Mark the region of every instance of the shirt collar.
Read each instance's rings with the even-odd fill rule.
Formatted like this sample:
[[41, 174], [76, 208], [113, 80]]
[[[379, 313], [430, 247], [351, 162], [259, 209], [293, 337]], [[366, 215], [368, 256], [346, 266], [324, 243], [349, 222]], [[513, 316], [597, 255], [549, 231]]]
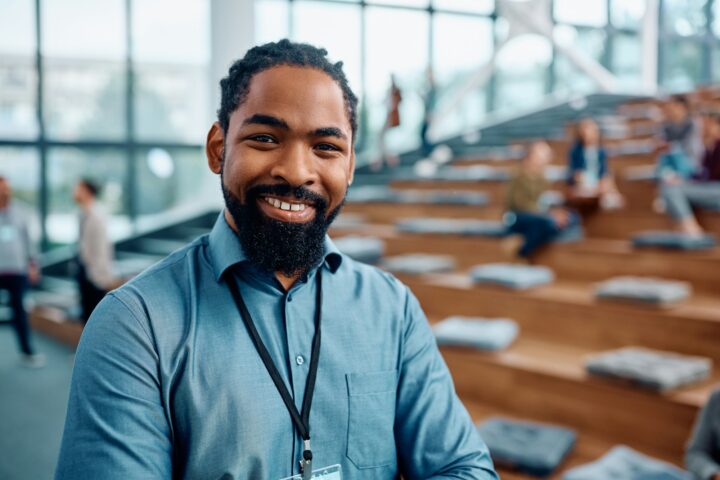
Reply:
[[[231, 267], [238, 264], [249, 261], [236, 234], [227, 223], [223, 210], [220, 214], [212, 230], [209, 235], [209, 251], [210, 261], [217, 281], [219, 281], [226, 270]], [[343, 256], [327, 234], [324, 239], [324, 261], [322, 265], [333, 273], [337, 271], [341, 264]]]

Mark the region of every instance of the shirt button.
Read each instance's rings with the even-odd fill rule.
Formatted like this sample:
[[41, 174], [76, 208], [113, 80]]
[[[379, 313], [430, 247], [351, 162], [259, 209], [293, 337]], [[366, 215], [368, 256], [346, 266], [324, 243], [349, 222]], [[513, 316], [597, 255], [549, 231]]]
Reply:
[[297, 365], [303, 365], [305, 361], [304, 357], [302, 355], [298, 355], [295, 360], [296, 360]]
[[288, 295], [287, 297], [287, 301], [290, 302], [292, 302], [293, 297], [291, 296], [293, 295]]

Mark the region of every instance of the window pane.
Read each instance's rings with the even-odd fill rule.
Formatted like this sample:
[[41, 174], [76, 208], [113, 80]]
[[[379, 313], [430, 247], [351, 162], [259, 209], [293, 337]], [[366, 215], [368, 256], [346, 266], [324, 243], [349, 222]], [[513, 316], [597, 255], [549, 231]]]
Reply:
[[0, 175], [8, 179], [12, 187], [14, 198], [24, 203], [37, 207], [39, 202], [40, 166], [38, 150], [31, 148], [0, 147]]
[[[561, 44], [572, 45], [600, 63], [605, 50], [605, 30], [579, 29], [565, 25], [555, 27], [554, 35]], [[555, 66], [555, 90], [559, 92], [574, 93], [597, 91], [597, 83], [582, 70], [577, 67], [567, 56], [558, 51]]]
[[201, 0], [186, 0], [179, 9], [175, 0], [145, 0], [133, 3], [133, 59], [135, 63], [135, 135], [143, 141], [173, 141], [195, 143], [202, 143], [212, 115], [209, 103], [210, 88], [208, 83], [209, 53], [209, 2]]
[[64, 244], [76, 242], [78, 234], [78, 208], [73, 201], [72, 195], [75, 184], [81, 178], [87, 177], [101, 185], [100, 203], [108, 215], [110, 237], [115, 239], [130, 233], [130, 224], [127, 213], [125, 199], [125, 187], [127, 180], [127, 165], [125, 153], [114, 149], [84, 149], [63, 147], [49, 149], [48, 154], [49, 211], [46, 225], [49, 239], [52, 245]]
[[[430, 0], [367, 0], [367, 4], [393, 5], [403, 6], [418, 7], [428, 7]], [[400, 25], [395, 25], [396, 30]]]
[[702, 45], [689, 41], [675, 41], [671, 42], [666, 42], [664, 46], [663, 59], [664, 66], [663, 71], [663, 79], [662, 83], [665, 88], [674, 91], [682, 91], [692, 89], [701, 77], [702, 69]]
[[258, 0], [255, 4], [255, 30], [254, 34], [255, 38], [255, 43], [259, 45], [289, 37], [288, 23], [289, 19], [289, 4], [287, 0]]
[[579, 25], [601, 27], [607, 25], [607, 13], [606, 0], [585, 0], [581, 1], [575, 0], [554, 0], [554, 17], [557, 22]]
[[642, 47], [640, 37], [636, 35], [629, 35], [619, 34], [614, 36], [613, 40], [612, 63], [612, 69], [619, 81], [621, 86], [625, 88], [637, 88], [641, 86], [642, 76], [641, 66], [642, 64]]
[[139, 211], [138, 224], [141, 228], [145, 225], [151, 226], [159, 216], [174, 212], [181, 212], [191, 209], [222, 206], [222, 197], [218, 178], [209, 171], [203, 149], [166, 149], [155, 148], [138, 152], [136, 159], [137, 184], [134, 189], [136, 201]]
[[37, 93], [37, 78], [34, 58], [27, 56], [5, 56], [0, 53], [0, 138], [19, 139], [29, 139], [36, 138], [38, 134], [38, 127], [36, 111]]
[[63, 140], [105, 139], [116, 140], [125, 136], [125, 90], [124, 59], [126, 55], [125, 15], [124, 0], [109, 0], [105, 2], [96, 2], [92, 0], [48, 0], [42, 3], [42, 50], [44, 55], [45, 83], [44, 87], [45, 119], [48, 137]]
[[[426, 12], [368, 7], [366, 11], [366, 91], [367, 97], [363, 107], [368, 119], [370, 134], [368, 138], [372, 139], [385, 122], [387, 113], [387, 96], [390, 83], [390, 75], [395, 73], [403, 98], [400, 108], [401, 125], [392, 129], [387, 138], [387, 144], [390, 150], [395, 151], [410, 149], [419, 145], [419, 131], [424, 109], [421, 97], [425, 88], [425, 73], [428, 63], [429, 16]], [[402, 35], [398, 34], [398, 26], [402, 26]]]
[[666, 31], [678, 34], [684, 36], [698, 35], [704, 33], [706, 24], [705, 7], [707, 0], [663, 0], [662, 5], [663, 10], [662, 15], [664, 22], [664, 27]]
[[552, 55], [552, 46], [546, 38], [538, 35], [524, 35], [508, 42], [498, 57], [496, 76], [497, 80], [496, 101], [496, 109], [502, 111], [525, 110], [541, 102], [545, 96], [547, 71], [551, 63]]
[[361, 59], [361, 8], [356, 5], [345, 5], [311, 1], [294, 1], [293, 23], [294, 40], [308, 43], [327, 49], [331, 61], [343, 61], [346, 75], [355, 93], [359, 96], [361, 89], [361, 71], [360, 67]]
[[3, 0], [0, 4], [0, 57], [8, 54], [34, 56], [36, 47], [35, 40], [35, 0]]
[[41, 13], [42, 21], [42, 51], [45, 56], [91, 60], [110, 60], [121, 61], [126, 57], [125, 14], [125, 2], [121, 0], [107, 0], [100, 2], [93, 0], [43, 0]]
[[51, 138], [71, 141], [76, 140], [96, 139], [119, 140], [124, 138], [126, 132], [125, 123], [125, 100], [126, 80], [123, 66], [114, 62], [92, 62], [70, 59], [46, 59], [44, 63], [45, 85], [45, 104], [44, 117], [47, 134]]
[[[447, 101], [451, 101], [472, 75], [491, 59], [493, 47], [493, 30], [492, 21], [484, 18], [447, 14], [435, 14], [434, 19], [433, 40], [433, 54], [435, 78], [438, 88]], [[463, 132], [480, 123], [485, 115], [486, 108], [486, 85], [481, 85], [468, 95], [451, 115], [442, 121], [442, 128], [437, 131], [443, 137]], [[443, 102], [440, 102], [439, 109], [443, 110]]]
[[434, 0], [433, 5], [436, 9], [475, 13], [484, 14], [488, 15], [493, 13], [495, 7], [494, 0]]
[[645, 6], [646, 0], [611, 0], [611, 5], [610, 9], [612, 22], [615, 27], [640, 30], [645, 10]]

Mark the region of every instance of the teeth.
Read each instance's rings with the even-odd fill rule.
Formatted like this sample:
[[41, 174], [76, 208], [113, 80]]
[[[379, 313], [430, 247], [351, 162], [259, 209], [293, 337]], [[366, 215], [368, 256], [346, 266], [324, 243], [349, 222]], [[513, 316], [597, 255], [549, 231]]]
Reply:
[[287, 211], [303, 211], [306, 207], [306, 205], [301, 203], [295, 203], [293, 204], [286, 202], [281, 201], [277, 199], [268, 197], [264, 197], [264, 200], [269, 204], [276, 208]]

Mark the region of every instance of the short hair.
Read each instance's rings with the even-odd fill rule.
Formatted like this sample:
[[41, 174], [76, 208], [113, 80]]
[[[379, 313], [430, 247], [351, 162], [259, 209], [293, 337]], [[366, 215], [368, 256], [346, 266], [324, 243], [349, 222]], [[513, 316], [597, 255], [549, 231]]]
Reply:
[[227, 76], [220, 81], [221, 95], [221, 104], [217, 114], [219, 123], [225, 134], [228, 130], [231, 114], [246, 100], [249, 90], [250, 83], [254, 75], [277, 66], [294, 66], [311, 68], [319, 70], [329, 75], [341, 88], [354, 141], [356, 137], [357, 127], [357, 98], [350, 87], [343, 69], [343, 62], [332, 63], [327, 57], [327, 50], [303, 43], [297, 43], [284, 39], [277, 42], [269, 43], [251, 48], [242, 59], [235, 61], [230, 68]]
[[680, 94], [675, 94], [671, 96], [669, 100], [672, 102], [682, 104], [685, 108], [689, 110], [690, 106], [689, 100], [687, 96]]
[[100, 184], [95, 181], [91, 179], [87, 178], [81, 178], [78, 182], [82, 185], [90, 192], [93, 197], [97, 197], [100, 192]]

